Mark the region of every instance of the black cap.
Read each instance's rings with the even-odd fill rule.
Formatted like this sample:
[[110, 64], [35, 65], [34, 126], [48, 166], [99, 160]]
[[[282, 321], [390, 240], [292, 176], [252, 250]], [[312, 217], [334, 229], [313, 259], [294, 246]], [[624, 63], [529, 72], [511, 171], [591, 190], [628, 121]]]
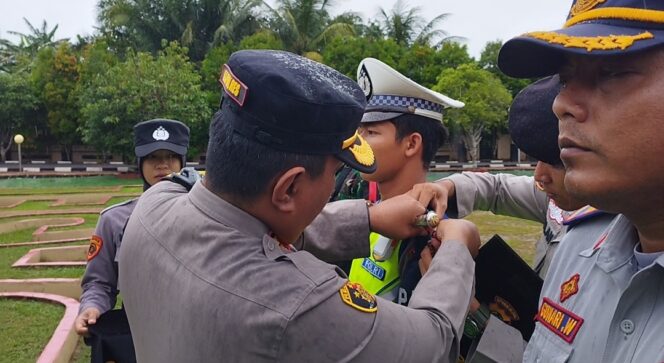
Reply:
[[157, 150], [163, 149], [168, 150], [180, 155], [186, 155], [189, 142], [189, 129], [186, 125], [179, 121], [163, 119], [155, 119], [138, 123], [134, 127], [135, 153], [137, 157], [141, 158]]
[[552, 109], [553, 101], [560, 91], [561, 87], [558, 76], [554, 76], [539, 80], [522, 90], [514, 99], [509, 111], [509, 118], [508, 125], [510, 134], [513, 141], [522, 151], [540, 161], [553, 165], [562, 165], [558, 143], [558, 120]]
[[658, 0], [575, 0], [572, 5], [567, 20], [562, 29], [551, 31], [539, 31], [527, 33], [507, 41], [500, 50], [498, 64], [500, 70], [509, 76], [526, 78], [547, 76], [558, 72], [565, 59], [565, 55], [612, 56], [642, 52], [664, 44], [664, 1]]
[[224, 90], [221, 106], [221, 119], [230, 123], [235, 131], [245, 137], [277, 150], [305, 154], [334, 155], [352, 167], [366, 173], [374, 172], [376, 167], [373, 152], [367, 143], [356, 133], [366, 105], [364, 93], [357, 83], [332, 68], [289, 52], [266, 50], [244, 50], [233, 53], [222, 69], [220, 80]]

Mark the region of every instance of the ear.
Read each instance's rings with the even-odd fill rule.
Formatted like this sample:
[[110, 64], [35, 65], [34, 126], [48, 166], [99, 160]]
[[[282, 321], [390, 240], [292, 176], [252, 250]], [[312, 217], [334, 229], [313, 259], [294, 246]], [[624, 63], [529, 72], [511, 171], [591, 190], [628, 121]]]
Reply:
[[301, 167], [293, 167], [285, 172], [277, 179], [272, 192], [271, 202], [276, 209], [282, 212], [289, 213], [293, 212], [295, 209], [295, 205], [293, 196], [298, 193], [302, 177], [305, 172], [305, 168]]
[[423, 146], [422, 143], [422, 135], [417, 132], [415, 132], [405, 137], [403, 141], [405, 145], [405, 156], [411, 157], [420, 154]]

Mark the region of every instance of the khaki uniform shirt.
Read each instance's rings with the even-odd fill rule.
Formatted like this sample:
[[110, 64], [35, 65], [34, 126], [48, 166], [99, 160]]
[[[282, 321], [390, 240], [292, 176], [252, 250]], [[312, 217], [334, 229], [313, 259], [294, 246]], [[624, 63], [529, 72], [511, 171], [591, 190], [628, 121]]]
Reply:
[[654, 263], [637, 271], [633, 250], [638, 241], [638, 236], [632, 224], [623, 216], [601, 215], [570, 228], [553, 260], [540, 297], [540, 311], [537, 316], [536, 328], [524, 354], [524, 362], [614, 362], [619, 363], [664, 362], [664, 255], [660, 256]]
[[[472, 292], [474, 263], [466, 247], [457, 241], [447, 241], [436, 254], [431, 267], [415, 291], [408, 307], [365, 295], [361, 288], [353, 288], [339, 269], [316, 258], [306, 251], [291, 252], [280, 247], [262, 222], [211, 193], [199, 181], [188, 194], [178, 184], [160, 183], [143, 194], [128, 224], [120, 254], [120, 282], [139, 362], [440, 362], [457, 361], [462, 326]], [[317, 251], [336, 251], [339, 259], [348, 259], [365, 255], [368, 249], [368, 218], [365, 201], [341, 201], [324, 211], [328, 232], [338, 243], [317, 243], [304, 236], [304, 248], [315, 246]]]
[[[559, 242], [566, 233], [567, 228], [563, 223], [563, 211], [543, 192], [538, 190], [535, 186], [533, 177], [523, 176], [517, 176], [510, 174], [498, 174], [465, 172], [445, 178], [455, 183], [456, 207], [457, 217], [462, 218], [477, 210], [491, 211], [496, 214], [509, 216], [536, 221], [543, 224], [543, 233], [536, 243], [536, 253], [533, 267], [540, 277], [544, 278]], [[455, 206], [449, 206], [452, 215]]]

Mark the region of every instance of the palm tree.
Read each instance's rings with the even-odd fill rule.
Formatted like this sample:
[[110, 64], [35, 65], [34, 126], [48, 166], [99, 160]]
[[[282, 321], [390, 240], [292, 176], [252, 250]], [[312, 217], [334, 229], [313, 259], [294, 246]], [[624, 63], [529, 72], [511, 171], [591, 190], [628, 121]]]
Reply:
[[354, 35], [354, 24], [349, 23], [355, 18], [350, 13], [338, 17], [332, 21], [327, 10], [331, 5], [331, 0], [279, 0], [277, 10], [266, 5], [271, 15], [270, 26], [277, 34], [287, 49], [295, 53], [307, 56], [316, 60], [322, 60], [320, 53], [325, 42], [337, 35]]
[[0, 69], [6, 71], [15, 66], [21, 58], [28, 59], [33, 59], [41, 49], [48, 47], [54, 47], [59, 43], [68, 41], [68, 39], [54, 39], [58, 26], [57, 24], [49, 31], [47, 23], [44, 19], [40, 28], [34, 27], [26, 18], [22, 18], [30, 30], [30, 32], [26, 34], [16, 31], [8, 31], [7, 33], [19, 37], [18, 43], [14, 43], [6, 39], [0, 39]]
[[[398, 0], [389, 12], [382, 8], [380, 8], [379, 16], [386, 36], [393, 39], [398, 43], [404, 45], [409, 46], [415, 43], [437, 46], [447, 41], [460, 39], [459, 37], [449, 36], [443, 29], [437, 29], [438, 25], [450, 16], [449, 12], [438, 15], [428, 22], [420, 15], [421, 11], [420, 7], [415, 7], [409, 8], [402, 0]], [[441, 38], [437, 43], [432, 42], [437, 38]]]
[[163, 47], [163, 40], [170, 41], [177, 40], [189, 48], [189, 56], [195, 61], [201, 60], [210, 48], [222, 42], [233, 41], [237, 42], [245, 36], [252, 34], [260, 28], [261, 22], [258, 11], [259, 7], [263, 4], [263, 0], [199, 0], [179, 1], [157, 0], [101, 0], [98, 5], [99, 13], [100, 31], [121, 47], [129, 45], [140, 50], [155, 52]]

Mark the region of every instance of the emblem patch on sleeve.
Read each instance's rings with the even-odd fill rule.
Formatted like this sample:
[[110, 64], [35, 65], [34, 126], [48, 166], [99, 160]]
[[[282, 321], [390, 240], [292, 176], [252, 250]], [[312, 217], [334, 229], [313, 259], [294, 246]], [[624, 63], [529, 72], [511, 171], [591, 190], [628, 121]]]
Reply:
[[358, 283], [355, 283], [348, 281], [339, 291], [342, 301], [348, 305], [358, 310], [365, 312], [373, 313], [377, 311], [377, 302], [375, 296], [366, 291], [362, 285]]
[[544, 298], [535, 319], [543, 324], [547, 328], [567, 342], [572, 343], [584, 320], [566, 309], [556, 304], [547, 298]]
[[90, 241], [89, 250], [88, 248], [87, 257], [87, 261], [91, 260], [98, 255], [100, 251], [103, 244], [103, 240], [99, 236], [95, 235], [93, 235]]
[[564, 282], [561, 286], [560, 302], [563, 302], [572, 296], [578, 293], [578, 283], [581, 275], [577, 274], [573, 275], [570, 279]]

